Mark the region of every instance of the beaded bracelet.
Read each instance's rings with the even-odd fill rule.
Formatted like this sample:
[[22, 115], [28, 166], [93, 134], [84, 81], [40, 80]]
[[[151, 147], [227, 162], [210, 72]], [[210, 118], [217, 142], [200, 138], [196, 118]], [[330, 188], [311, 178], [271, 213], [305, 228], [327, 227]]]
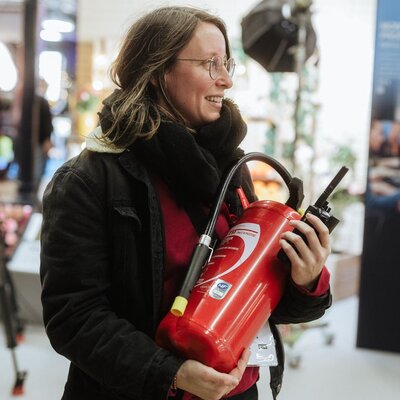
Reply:
[[173, 394], [176, 394], [178, 388], [177, 387], [177, 375], [175, 375], [173, 379], [172, 383], [170, 387], [170, 389]]

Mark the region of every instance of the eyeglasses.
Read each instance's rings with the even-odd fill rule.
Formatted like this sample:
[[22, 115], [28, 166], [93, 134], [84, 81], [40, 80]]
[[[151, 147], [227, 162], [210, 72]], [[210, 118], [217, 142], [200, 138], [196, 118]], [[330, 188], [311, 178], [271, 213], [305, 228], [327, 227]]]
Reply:
[[197, 61], [209, 64], [209, 74], [212, 80], [216, 80], [221, 73], [222, 67], [225, 67], [228, 73], [231, 78], [233, 77], [236, 64], [233, 58], [227, 60], [223, 60], [221, 56], [215, 56], [209, 59], [189, 59], [187, 58], [177, 59], [177, 61]]

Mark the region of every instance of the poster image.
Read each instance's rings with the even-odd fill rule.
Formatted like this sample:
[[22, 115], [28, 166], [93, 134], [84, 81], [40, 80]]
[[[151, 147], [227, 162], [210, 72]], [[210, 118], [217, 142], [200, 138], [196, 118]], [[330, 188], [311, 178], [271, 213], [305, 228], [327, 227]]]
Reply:
[[363, 250], [361, 262], [361, 270], [357, 340], [357, 347], [388, 351], [400, 352], [399, 332], [400, 328], [400, 207], [400, 2], [389, 0], [377, 0], [377, 9], [374, 68], [370, 133], [369, 140], [369, 158], [367, 187], [365, 197], [365, 220]]

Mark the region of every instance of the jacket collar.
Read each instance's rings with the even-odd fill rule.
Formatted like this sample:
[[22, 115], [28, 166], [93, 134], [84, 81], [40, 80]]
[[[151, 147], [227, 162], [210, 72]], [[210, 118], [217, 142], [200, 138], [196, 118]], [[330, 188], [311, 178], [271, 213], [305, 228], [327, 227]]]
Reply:
[[99, 153], [106, 153], [117, 154], [124, 153], [125, 149], [118, 148], [107, 142], [101, 139], [102, 134], [102, 130], [100, 126], [99, 126], [91, 132], [86, 136], [86, 148], [91, 151]]
[[119, 155], [118, 160], [121, 166], [132, 176], [136, 179], [143, 182], [148, 187], [151, 185], [149, 176], [142, 163], [135, 157], [133, 152], [129, 149], [117, 148], [101, 139], [102, 131], [101, 127], [99, 126], [87, 135], [85, 142], [87, 150], [98, 153]]

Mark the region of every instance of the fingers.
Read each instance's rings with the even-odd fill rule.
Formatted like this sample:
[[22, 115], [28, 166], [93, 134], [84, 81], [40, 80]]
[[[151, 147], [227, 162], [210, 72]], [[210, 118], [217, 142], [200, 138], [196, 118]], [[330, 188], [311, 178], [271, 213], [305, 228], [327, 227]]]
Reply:
[[[236, 377], [239, 383], [247, 366], [251, 353], [249, 349], [245, 349], [242, 353], [237, 365], [229, 374], [230, 375]], [[224, 394], [224, 396], [228, 395], [237, 385], [235, 385], [229, 390]]]
[[294, 232], [286, 232], [282, 235], [281, 246], [287, 255], [291, 263], [291, 274], [292, 278], [296, 284], [306, 287], [311, 287], [318, 277], [325, 263], [327, 258], [331, 251], [330, 246], [330, 240], [329, 231], [325, 224], [317, 217], [311, 214], [307, 214], [307, 223], [300, 221], [291, 221], [291, 225], [296, 229]]
[[297, 229], [304, 234], [308, 243], [311, 248], [315, 248], [321, 246], [325, 248], [330, 246], [330, 240], [329, 231], [326, 225], [316, 216], [311, 214], [307, 214], [306, 217], [307, 223], [302, 221], [291, 221], [291, 225]]
[[221, 373], [199, 362], [192, 360], [186, 360], [177, 372], [177, 387], [190, 393], [204, 400], [217, 400], [233, 390], [239, 383], [244, 370], [243, 364], [239, 367], [239, 371], [232, 374]]
[[242, 354], [240, 359], [239, 360], [237, 365], [229, 374], [229, 375], [237, 377], [240, 381], [248, 363], [251, 353], [249, 349], [245, 349]]
[[330, 246], [330, 239], [329, 230], [327, 226], [321, 221], [321, 219], [311, 214], [307, 214], [306, 218], [312, 225], [318, 234], [317, 238], [321, 244], [324, 248], [329, 248]]
[[294, 232], [285, 232], [282, 236], [286, 241], [293, 244], [302, 258], [309, 258], [310, 256], [309, 252], [313, 253], [316, 257], [319, 253], [324, 256], [326, 253], [330, 254], [330, 237], [328, 228], [319, 218], [311, 214], [307, 214], [307, 223], [300, 221], [291, 221], [291, 225], [304, 235], [305, 242], [302, 237]]
[[185, 361], [177, 372], [177, 387], [186, 391], [204, 400], [218, 400], [232, 391], [239, 383], [247, 366], [250, 355], [250, 351], [246, 348], [243, 352], [236, 366], [229, 374], [221, 373], [199, 362], [192, 360]]

